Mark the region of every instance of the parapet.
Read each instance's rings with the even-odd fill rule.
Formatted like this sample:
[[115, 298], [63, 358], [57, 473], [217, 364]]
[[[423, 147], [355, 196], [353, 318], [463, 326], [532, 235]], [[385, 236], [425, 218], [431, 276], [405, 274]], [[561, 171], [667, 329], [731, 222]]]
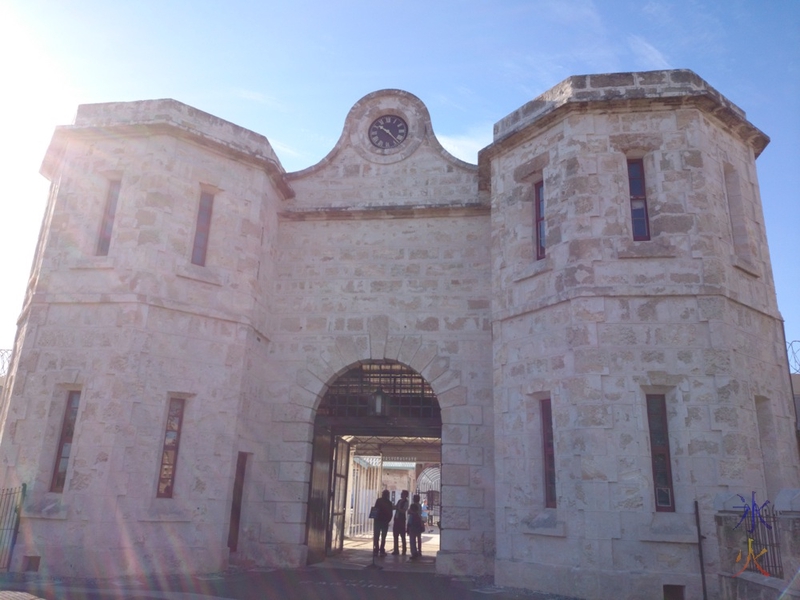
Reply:
[[633, 107], [640, 104], [657, 102], [676, 106], [695, 105], [714, 116], [752, 146], [757, 157], [769, 142], [769, 138], [746, 119], [745, 112], [726, 98], [690, 69], [571, 76], [541, 95], [524, 105], [495, 124], [494, 129], [494, 146], [533, 124], [545, 121], [561, 112], [601, 104]]
[[129, 102], [117, 102], [80, 105], [73, 125], [57, 127], [42, 167], [42, 173], [48, 177], [67, 140], [74, 138], [89, 139], [95, 137], [167, 134], [188, 139], [198, 144], [239, 159], [262, 165], [288, 197], [292, 192], [283, 181], [284, 169], [266, 137], [200, 110], [172, 99], [158, 99]]

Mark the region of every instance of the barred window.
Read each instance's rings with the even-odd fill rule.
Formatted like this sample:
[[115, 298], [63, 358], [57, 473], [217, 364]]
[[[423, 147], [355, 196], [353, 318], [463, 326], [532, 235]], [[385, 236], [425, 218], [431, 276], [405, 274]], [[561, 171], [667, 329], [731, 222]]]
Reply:
[[177, 461], [185, 404], [185, 400], [181, 398], [170, 398], [161, 462], [157, 493], [157, 498], [172, 498], [174, 487]]
[[200, 198], [191, 261], [194, 264], [201, 266], [205, 265], [210, 233], [210, 229], [214, 198], [214, 195], [208, 192], [202, 192]]
[[96, 256], [107, 256], [109, 252], [111, 238], [121, 184], [121, 181], [110, 181], [106, 199], [106, 203], [98, 239], [96, 251]]
[[426, 418], [441, 419], [441, 414], [437, 399], [431, 387], [418, 373], [399, 363], [388, 361], [360, 364], [342, 375], [328, 390], [318, 410], [320, 415], [335, 417], [364, 417], [370, 415], [370, 399], [376, 390], [380, 390], [387, 395], [387, 406], [381, 410], [388, 416], [408, 418]]
[[535, 217], [535, 234], [536, 260], [544, 259], [546, 255], [545, 234], [544, 195], [543, 180], [535, 184], [534, 189]]
[[554, 456], [554, 438], [552, 416], [551, 403], [551, 399], [545, 399], [540, 401], [541, 409], [542, 430], [543, 444], [543, 456], [545, 495], [545, 506], [549, 508], [557, 508], [556, 483], [556, 476]]
[[646, 194], [644, 167], [642, 159], [627, 160], [630, 195], [631, 217], [633, 236], [634, 241], [643, 241], [650, 240], [650, 233]]
[[667, 421], [666, 400], [664, 395], [646, 395], [648, 424], [650, 433], [650, 441], [656, 512], [675, 512], [675, 507], [671, 467], [671, 461]]
[[50, 492], [62, 493], [65, 485], [68, 466], [77, 418], [80, 395], [80, 391], [69, 391], [67, 398], [66, 407], [59, 440], [57, 450], [53, 475], [50, 488]]

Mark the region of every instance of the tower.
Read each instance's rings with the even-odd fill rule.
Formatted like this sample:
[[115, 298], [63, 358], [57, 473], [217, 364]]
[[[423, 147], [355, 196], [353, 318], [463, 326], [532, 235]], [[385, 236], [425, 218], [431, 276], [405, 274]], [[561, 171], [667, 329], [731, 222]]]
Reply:
[[[497, 454], [497, 581], [590, 598], [657, 597], [665, 585], [683, 586], [699, 594], [698, 535], [705, 535], [705, 571], [721, 571], [714, 525], [715, 504], [736, 493], [774, 499], [782, 487], [798, 487], [798, 463], [782, 339], [754, 163], [769, 140], [746, 120], [744, 113], [689, 70], [571, 77], [497, 123], [494, 141], [479, 158], [492, 197], [494, 365]], [[702, 532], [695, 526], [694, 501], [698, 502]]]

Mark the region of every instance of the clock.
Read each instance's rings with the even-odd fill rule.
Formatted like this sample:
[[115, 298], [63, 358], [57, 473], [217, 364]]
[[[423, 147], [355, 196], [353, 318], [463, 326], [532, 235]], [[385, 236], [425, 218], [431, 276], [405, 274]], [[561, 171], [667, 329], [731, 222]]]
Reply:
[[376, 119], [370, 126], [368, 131], [369, 139], [374, 146], [380, 149], [391, 149], [400, 146], [405, 140], [408, 134], [408, 128], [406, 123], [401, 117], [394, 115], [385, 115]]

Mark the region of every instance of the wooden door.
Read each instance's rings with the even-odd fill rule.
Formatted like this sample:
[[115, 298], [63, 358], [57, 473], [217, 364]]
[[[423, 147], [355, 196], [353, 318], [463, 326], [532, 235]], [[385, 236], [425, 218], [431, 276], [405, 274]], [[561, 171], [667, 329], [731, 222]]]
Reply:
[[346, 514], [349, 506], [347, 495], [347, 490], [350, 456], [350, 444], [337, 436], [335, 443], [334, 460], [331, 483], [331, 515], [330, 542], [328, 550], [331, 555], [340, 553], [343, 548], [345, 533]]
[[328, 538], [328, 520], [330, 512], [331, 467], [333, 446], [333, 438], [329, 428], [315, 426], [312, 455], [312, 468], [307, 517], [307, 541], [308, 551], [307, 564], [313, 564], [324, 561], [326, 554], [326, 549]]

